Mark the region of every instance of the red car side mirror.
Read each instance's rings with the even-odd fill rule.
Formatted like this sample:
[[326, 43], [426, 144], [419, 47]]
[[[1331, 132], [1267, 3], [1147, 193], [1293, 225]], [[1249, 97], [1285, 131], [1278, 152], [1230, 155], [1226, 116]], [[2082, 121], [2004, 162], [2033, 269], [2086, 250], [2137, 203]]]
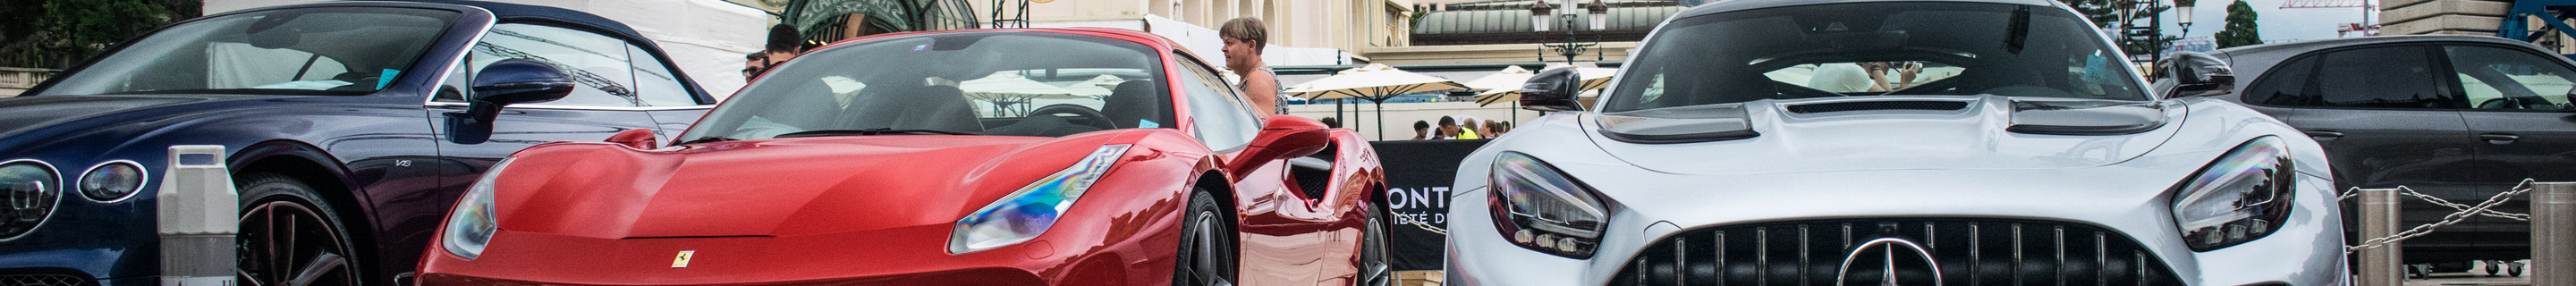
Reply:
[[618, 144], [631, 148], [639, 150], [648, 150], [658, 148], [659, 144], [652, 129], [629, 129], [615, 134], [607, 138], [606, 142]]
[[1297, 116], [1280, 115], [1272, 117], [1265, 122], [1262, 130], [1231, 165], [1232, 171], [1239, 174], [1258, 167], [1264, 162], [1311, 155], [1321, 151], [1331, 143], [1329, 127], [1317, 120]]

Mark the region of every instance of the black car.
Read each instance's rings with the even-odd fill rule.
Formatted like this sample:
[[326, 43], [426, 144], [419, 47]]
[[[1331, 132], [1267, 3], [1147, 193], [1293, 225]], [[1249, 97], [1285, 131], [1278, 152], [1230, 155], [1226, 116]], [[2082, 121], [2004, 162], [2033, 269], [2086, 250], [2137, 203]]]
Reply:
[[[240, 285], [388, 285], [412, 270], [443, 214], [484, 170], [517, 150], [547, 141], [600, 141], [614, 134], [667, 140], [702, 115], [716, 101], [673, 65], [654, 43], [627, 26], [587, 13], [547, 7], [461, 1], [379, 2], [379, 0], [287, 5], [189, 19], [114, 48], [29, 90], [22, 97], [0, 99], [0, 189], [12, 204], [0, 205], [0, 284], [50, 280], [65, 285], [159, 285], [165, 249], [238, 249]], [[222, 162], [240, 193], [241, 215], [238, 245], [186, 245], [156, 238], [157, 175], [170, 173], [172, 145], [218, 145], [225, 148]]]
[[[2326, 147], [2339, 189], [2404, 187], [2457, 203], [2475, 204], [2509, 189], [2526, 178], [2546, 182], [2576, 182], [2576, 106], [2570, 103], [2570, 93], [2576, 93], [2576, 63], [2529, 43], [2479, 36], [2385, 36], [2270, 44], [2231, 48], [2208, 53], [2230, 63], [2235, 75], [2235, 93], [2219, 97], [2247, 105], [2302, 130]], [[2472, 260], [2513, 260], [2529, 258], [2529, 223], [2490, 217], [2476, 217], [2403, 242], [2406, 263], [2461, 262]], [[2401, 228], [2433, 222], [2456, 210], [2408, 198], [2402, 205]], [[2502, 203], [2496, 210], [2512, 213], [2528, 213], [2528, 203]], [[2348, 211], [2347, 225], [2358, 222]]]

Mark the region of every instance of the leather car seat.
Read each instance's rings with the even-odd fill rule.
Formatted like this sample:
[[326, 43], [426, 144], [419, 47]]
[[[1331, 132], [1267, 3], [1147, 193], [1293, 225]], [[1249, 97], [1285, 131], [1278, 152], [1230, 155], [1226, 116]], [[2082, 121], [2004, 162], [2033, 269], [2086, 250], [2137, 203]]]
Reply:
[[1162, 122], [1165, 114], [1170, 108], [1171, 101], [1168, 96], [1157, 92], [1153, 80], [1133, 80], [1120, 83], [1113, 88], [1112, 92], [1105, 100], [1101, 113], [1109, 119], [1117, 128], [1141, 128], [1140, 122], [1154, 122], [1157, 127], [1171, 126], [1168, 122]]

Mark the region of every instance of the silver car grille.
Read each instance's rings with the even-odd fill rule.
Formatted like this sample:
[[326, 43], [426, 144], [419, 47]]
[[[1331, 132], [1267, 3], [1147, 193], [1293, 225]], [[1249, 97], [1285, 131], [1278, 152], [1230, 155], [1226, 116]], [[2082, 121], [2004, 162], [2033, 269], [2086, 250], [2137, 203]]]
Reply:
[[2164, 263], [2133, 240], [2117, 232], [2083, 224], [2033, 220], [1967, 218], [1914, 218], [1796, 221], [1723, 226], [1683, 231], [1654, 243], [1629, 261], [1609, 285], [2112, 285], [2127, 286], [2182, 285]]

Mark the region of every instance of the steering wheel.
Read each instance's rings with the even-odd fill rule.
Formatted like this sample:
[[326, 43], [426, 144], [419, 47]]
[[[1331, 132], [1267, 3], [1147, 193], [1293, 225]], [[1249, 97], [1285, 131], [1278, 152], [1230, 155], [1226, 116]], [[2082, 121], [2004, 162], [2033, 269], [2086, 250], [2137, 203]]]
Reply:
[[1073, 104], [1052, 104], [1031, 110], [1028, 116], [1033, 117], [1042, 115], [1051, 116], [1058, 114], [1074, 115], [1085, 118], [1094, 127], [1104, 130], [1117, 128], [1107, 116], [1092, 108]]

